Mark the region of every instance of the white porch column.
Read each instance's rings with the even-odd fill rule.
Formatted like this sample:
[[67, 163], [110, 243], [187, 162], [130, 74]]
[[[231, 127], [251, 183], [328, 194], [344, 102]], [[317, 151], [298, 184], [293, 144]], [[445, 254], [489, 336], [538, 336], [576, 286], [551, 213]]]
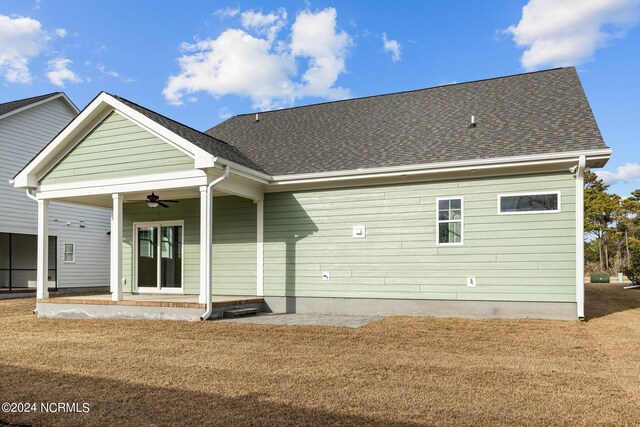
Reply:
[[257, 235], [256, 272], [256, 296], [264, 296], [264, 220], [264, 201], [262, 200], [256, 201], [257, 213]]
[[38, 229], [37, 252], [37, 293], [36, 295], [38, 299], [48, 298], [49, 294], [48, 293], [48, 257], [49, 253], [48, 246], [48, 200], [38, 200]]
[[122, 283], [122, 251], [123, 217], [123, 198], [122, 194], [112, 194], [111, 234], [110, 285], [113, 301], [119, 301], [123, 300]]
[[209, 227], [208, 220], [209, 217], [208, 212], [207, 186], [200, 186], [200, 265], [200, 286], [199, 303], [206, 304], [207, 300], [207, 292], [208, 286], [207, 282], [208, 274], [207, 266], [208, 266], [207, 258], [209, 255], [209, 250], [207, 247]]

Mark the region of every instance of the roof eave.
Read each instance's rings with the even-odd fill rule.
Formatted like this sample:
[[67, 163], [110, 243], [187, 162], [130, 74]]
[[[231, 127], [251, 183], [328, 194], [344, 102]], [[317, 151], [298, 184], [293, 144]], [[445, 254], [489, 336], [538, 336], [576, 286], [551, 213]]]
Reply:
[[60, 92], [44, 99], [23, 106], [10, 111], [0, 116], [0, 120], [4, 119], [10, 116], [49, 102], [57, 99], [61, 99], [65, 101], [70, 108], [77, 114], [80, 112], [76, 106], [67, 96], [64, 92]]
[[611, 148], [590, 150], [511, 157], [507, 157], [484, 159], [477, 159], [460, 161], [373, 168], [367, 168], [351, 170], [282, 175], [272, 176], [272, 185], [306, 184], [341, 181], [358, 179], [362, 180], [393, 177], [404, 177], [412, 175], [425, 175], [449, 172], [460, 172], [480, 170], [529, 167], [538, 165], [568, 163], [578, 160], [581, 155], [585, 155], [588, 167], [602, 167], [609, 159], [612, 152]]

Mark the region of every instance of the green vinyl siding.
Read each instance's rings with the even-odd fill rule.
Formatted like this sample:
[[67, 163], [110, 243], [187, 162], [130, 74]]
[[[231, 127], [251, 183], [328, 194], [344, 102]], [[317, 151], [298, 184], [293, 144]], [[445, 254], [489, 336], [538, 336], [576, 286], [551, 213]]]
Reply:
[[[292, 296], [529, 301], [575, 301], [575, 178], [568, 172], [522, 176], [472, 179], [285, 193], [268, 193], [265, 199], [265, 296]], [[497, 215], [498, 193], [561, 191], [561, 212], [520, 215]], [[460, 246], [437, 246], [436, 241], [436, 198], [457, 196], [464, 197], [464, 244]], [[366, 225], [366, 239], [352, 238], [352, 226]], [[477, 277], [477, 288], [466, 287], [467, 276]], [[331, 280], [323, 282], [321, 274], [326, 271], [331, 273]]]
[[[266, 194], [264, 205], [264, 283], [266, 296], [283, 296], [518, 301], [544, 301], [575, 302], [575, 178], [569, 173], [544, 174], [388, 185]], [[218, 295], [256, 295], [256, 206], [252, 201], [233, 196], [214, 198], [213, 290]], [[185, 220], [185, 293], [199, 293], [199, 199], [188, 199], [167, 209], [149, 208], [143, 203], [125, 203], [125, 228], [124, 275], [127, 280], [126, 290], [132, 290], [132, 226], [134, 222]], [[498, 193], [561, 191], [561, 212], [507, 215], [497, 214]], [[436, 198], [457, 196], [464, 197], [464, 244], [459, 246], [437, 246], [436, 241]], [[352, 225], [366, 225], [366, 237], [358, 240], [352, 237]], [[477, 277], [477, 288], [466, 287], [467, 276]], [[331, 272], [331, 281], [322, 281], [322, 272]]]
[[257, 250], [256, 246], [257, 232], [257, 209], [255, 203], [251, 200], [234, 196], [214, 197], [213, 216], [213, 247], [212, 251], [213, 267], [213, 289], [215, 295], [256, 295], [256, 270]]
[[[256, 208], [253, 201], [232, 196], [214, 198], [213, 207], [213, 247], [212, 251], [213, 271], [213, 293], [217, 295], [256, 295]], [[125, 292], [132, 292], [134, 255], [133, 250], [133, 227], [134, 223], [184, 220], [184, 240], [183, 244], [184, 268], [184, 292], [188, 294], [198, 294], [200, 283], [200, 199], [184, 199], [168, 208], [150, 208], [144, 203], [124, 203], [123, 252], [123, 273], [126, 283], [123, 287]]]
[[42, 180], [42, 184], [51, 184], [77, 182], [91, 180], [130, 177], [144, 175], [193, 170], [193, 159], [119, 114], [114, 112], [109, 115], [61, 160]]

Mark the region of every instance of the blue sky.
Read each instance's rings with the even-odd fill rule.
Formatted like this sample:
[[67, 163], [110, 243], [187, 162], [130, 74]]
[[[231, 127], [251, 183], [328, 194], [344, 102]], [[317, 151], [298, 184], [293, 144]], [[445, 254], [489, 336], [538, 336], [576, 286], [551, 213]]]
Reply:
[[253, 1], [239, 2], [209, 1], [174, 1], [8, 1], [0, 0], [0, 103], [63, 89], [81, 109], [101, 90], [117, 94], [203, 131], [231, 115], [265, 109], [429, 87], [575, 64], [607, 144], [615, 151], [602, 176], [612, 184], [612, 190], [624, 195], [640, 186], [640, 156], [638, 130], [640, 115], [640, 0], [545, 0], [473, 2], [427, 1], [384, 2], [374, 1]]

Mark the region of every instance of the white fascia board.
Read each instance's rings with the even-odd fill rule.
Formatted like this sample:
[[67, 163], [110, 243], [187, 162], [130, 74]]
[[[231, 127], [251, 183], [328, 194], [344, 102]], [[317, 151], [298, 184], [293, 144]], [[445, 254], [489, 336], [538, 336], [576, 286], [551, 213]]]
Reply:
[[104, 100], [109, 104], [119, 113], [133, 122], [172, 145], [176, 148], [204, 164], [205, 163], [210, 167], [214, 166], [214, 156], [189, 141], [178, 135], [156, 122], [108, 94], [104, 94], [108, 97]]
[[105, 194], [139, 192], [142, 191], [152, 191], [160, 189], [165, 189], [195, 187], [203, 185], [207, 185], [208, 177], [205, 172], [198, 170], [191, 171], [148, 175], [135, 177], [119, 178], [103, 180], [86, 181], [74, 183], [54, 184], [40, 186], [37, 193], [37, 197], [41, 199], [48, 199], [65, 198]]
[[107, 105], [104, 101], [107, 94], [101, 93], [79, 114], [46, 146], [37, 155], [14, 179], [14, 187], [19, 188], [36, 188], [38, 184], [36, 173], [50, 162], [54, 160], [55, 156], [62, 150], [68, 141], [72, 139], [82, 131], [84, 125], [90, 122], [102, 112]]
[[38, 182], [46, 175], [81, 141], [99, 124], [113, 111], [109, 108], [104, 108], [94, 116], [90, 121], [82, 125], [81, 129], [74, 135], [72, 139], [61, 147], [51, 161], [50, 161], [38, 169], [36, 173], [34, 173], [35, 178]]
[[0, 120], [21, 112], [35, 107], [46, 103], [54, 100], [62, 98], [75, 113], [78, 114], [79, 110], [72, 101], [68, 98], [66, 94], [62, 92], [58, 94], [39, 101], [24, 106], [6, 113], [4, 115], [0, 115]]
[[377, 178], [400, 175], [435, 173], [450, 171], [461, 171], [465, 170], [520, 166], [524, 166], [538, 163], [542, 164], [557, 161], [565, 161], [578, 158], [583, 155], [590, 159], [608, 159], [611, 153], [611, 149], [543, 154], [539, 155], [520, 156], [447, 162], [376, 168], [371, 168], [341, 171], [335, 171], [316, 173], [297, 174], [273, 176], [273, 184], [290, 184], [318, 182], [328, 182], [336, 180], [364, 178]]

